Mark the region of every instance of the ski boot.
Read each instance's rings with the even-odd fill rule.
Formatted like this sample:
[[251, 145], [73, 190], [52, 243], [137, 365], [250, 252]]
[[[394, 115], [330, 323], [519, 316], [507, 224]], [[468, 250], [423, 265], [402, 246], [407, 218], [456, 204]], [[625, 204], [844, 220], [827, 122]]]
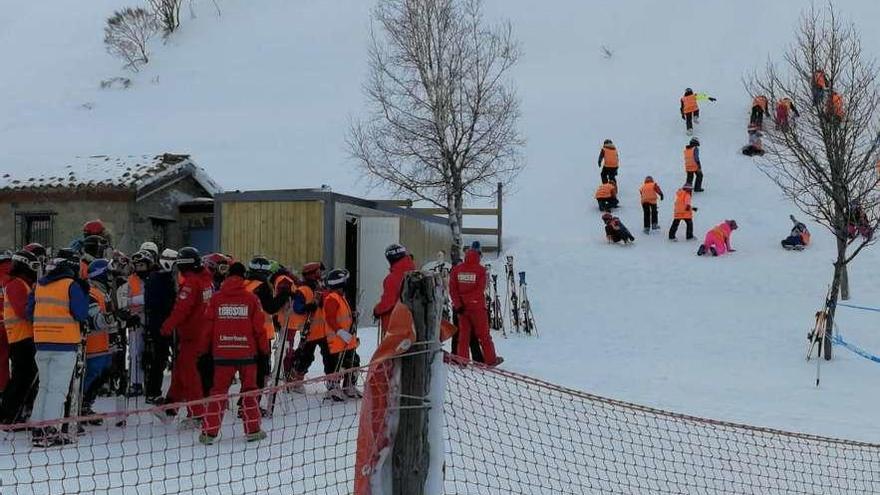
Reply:
[[[93, 416], [96, 414], [93, 410], [90, 404], [88, 405], [83, 405], [80, 412], [80, 416]], [[99, 417], [100, 418], [94, 418], [83, 422], [93, 426], [99, 426], [103, 425], [103, 419]]]
[[200, 433], [198, 440], [200, 444], [207, 445], [212, 445], [219, 439], [219, 435], [209, 435], [206, 433]]
[[294, 371], [291, 371], [288, 375], [287, 380], [289, 383], [288, 390], [291, 392], [301, 394], [305, 394], [305, 388], [302, 382], [305, 378], [305, 374]]
[[46, 428], [34, 428], [31, 430], [32, 442], [33, 447], [38, 448], [46, 448], [51, 446], [51, 442], [47, 439], [46, 434]]
[[655, 224], [652, 225], [651, 229], [654, 230], [660, 230], [660, 225], [655, 223]]
[[127, 393], [127, 397], [132, 398], [139, 397], [144, 395], [143, 384], [132, 384]]
[[158, 396], [149, 396], [145, 397], [145, 403], [152, 405], [159, 405], [162, 403], [162, 399], [161, 395], [156, 395]]
[[246, 442], [255, 442], [260, 441], [268, 437], [265, 431], [260, 430], [246, 435]]
[[338, 385], [339, 384], [328, 384], [328, 389], [325, 395], [324, 400], [331, 400], [335, 402], [343, 402], [346, 400], [346, 396]]
[[651, 234], [650, 233], [650, 228], [646, 227], [644, 228], [643, 229], [643, 233], [647, 235]]
[[183, 430], [193, 429], [197, 429], [201, 427], [202, 423], [201, 418], [191, 417], [187, 417], [180, 421], [179, 428]]
[[713, 257], [717, 257], [718, 255], [716, 248], [714, 246], [710, 246], [709, 249], [710, 252]]
[[697, 251], [697, 256], [703, 256], [706, 252], [706, 250], [705, 245], [700, 245]]
[[490, 364], [488, 362], [487, 365], [489, 367], [496, 367], [500, 365], [504, 362], [504, 358], [500, 356], [497, 356], [495, 362]]
[[348, 372], [343, 379], [343, 386], [342, 388], [343, 392], [347, 397], [357, 399], [364, 397], [362, 393], [357, 387], [357, 372]]

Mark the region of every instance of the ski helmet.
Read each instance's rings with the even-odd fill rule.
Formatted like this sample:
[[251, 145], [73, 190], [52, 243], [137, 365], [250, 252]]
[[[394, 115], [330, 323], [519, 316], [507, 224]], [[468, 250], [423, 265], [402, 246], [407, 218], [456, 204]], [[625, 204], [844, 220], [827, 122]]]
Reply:
[[55, 257], [48, 261], [46, 267], [46, 272], [52, 272], [58, 270], [67, 269], [72, 271], [75, 276], [79, 273], [79, 265], [80, 259], [76, 252], [68, 248], [62, 248], [56, 253]]
[[610, 213], [607, 212], [603, 214], [602, 217], [603, 222], [607, 223], [611, 221], [613, 219], [613, 215]]
[[230, 261], [228, 257], [221, 253], [211, 253], [202, 258], [203, 265], [213, 274], [226, 275], [230, 268]]
[[9, 262], [11, 262], [13, 254], [11, 251], [7, 250], [2, 250], [4, 251], [0, 251], [0, 263]]
[[158, 246], [154, 242], [149, 241], [142, 243], [140, 247], [139, 246], [139, 251], [146, 251], [150, 252], [153, 256], [154, 260], [158, 259], [159, 253]]
[[700, 144], [700, 142], [698, 138], [694, 137], [690, 140], [689, 144], [692, 146], [699, 146]]
[[393, 263], [401, 259], [406, 256], [407, 252], [406, 248], [399, 244], [391, 244], [386, 248], [385, 253], [386, 260], [390, 263]]
[[202, 266], [201, 256], [197, 248], [187, 246], [180, 249], [178, 253], [178, 258], [176, 263], [181, 271], [198, 271]]
[[131, 274], [132, 270], [131, 262], [130, 258], [120, 251], [115, 250], [111, 253], [110, 258], [109, 271], [114, 275], [126, 277]]
[[228, 276], [234, 276], [244, 278], [246, 273], [246, 269], [243, 263], [239, 262], [233, 262], [229, 267], [228, 272]]
[[605, 139], [603, 143], [603, 145], [609, 145], [613, 144], [613, 141], [610, 139]]
[[737, 223], [736, 221], [731, 219], [732, 220], [727, 220], [726, 222], [728, 225], [732, 230], [736, 230], [738, 227]]
[[481, 245], [479, 241], [478, 240], [474, 240], [471, 244], [469, 248], [471, 250], [475, 251], [479, 253], [482, 253], [481, 249]]
[[332, 289], [343, 289], [346, 285], [350, 277], [349, 271], [345, 269], [334, 269], [327, 273], [324, 278], [324, 283], [327, 288]]
[[96, 259], [103, 257], [108, 246], [107, 240], [98, 235], [89, 235], [83, 241], [82, 248], [82, 252]]
[[688, 87], [685, 90], [685, 94], [692, 94], [693, 92], [692, 88]]
[[83, 236], [86, 237], [94, 235], [97, 236], [103, 236], [106, 231], [105, 227], [103, 223], [100, 219], [97, 219], [86, 222], [83, 226]]
[[159, 264], [162, 272], [170, 272], [175, 265], [179, 255], [177, 251], [170, 249], [166, 249], [162, 251], [159, 260]]
[[150, 269], [156, 262], [152, 252], [145, 250], [141, 250], [134, 253], [131, 257], [131, 263], [136, 271], [138, 271], [139, 264], [142, 268], [143, 267], [141, 271], [145, 271]]
[[47, 250], [42, 244], [34, 242], [27, 245], [22, 248], [24, 250], [32, 253], [36, 256], [39, 261], [44, 262], [47, 255]]
[[262, 255], [257, 255], [252, 258], [248, 264], [248, 275], [254, 278], [261, 279], [265, 279], [269, 276], [271, 268], [271, 261], [266, 257]]
[[301, 273], [304, 278], [310, 280], [320, 280], [322, 273], [325, 268], [323, 262], [309, 262], [302, 266]]
[[91, 262], [88, 267], [88, 279], [103, 282], [107, 281], [110, 271], [110, 261], [102, 258], [103, 259], [97, 259]]
[[35, 276], [39, 272], [41, 265], [37, 257], [29, 251], [21, 250], [11, 255], [12, 264], [10, 272], [17, 273], [23, 273]]

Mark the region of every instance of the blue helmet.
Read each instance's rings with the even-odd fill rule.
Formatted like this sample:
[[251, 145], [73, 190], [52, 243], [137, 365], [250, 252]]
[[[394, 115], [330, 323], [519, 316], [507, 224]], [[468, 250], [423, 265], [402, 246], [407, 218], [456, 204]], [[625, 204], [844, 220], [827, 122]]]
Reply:
[[96, 259], [89, 264], [88, 269], [88, 276], [89, 280], [105, 280], [108, 276], [110, 261], [106, 259]]

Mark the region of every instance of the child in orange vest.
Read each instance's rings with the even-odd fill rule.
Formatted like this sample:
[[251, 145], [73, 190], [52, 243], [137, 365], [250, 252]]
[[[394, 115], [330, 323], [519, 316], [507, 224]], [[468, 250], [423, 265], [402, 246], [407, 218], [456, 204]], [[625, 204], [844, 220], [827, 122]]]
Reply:
[[634, 242], [634, 238], [627, 228], [623, 224], [618, 217], [614, 216], [609, 213], [605, 213], [602, 217], [605, 227], [606, 238], [609, 243], [614, 243], [623, 242], [624, 245]]
[[613, 208], [617, 208], [619, 205], [619, 201], [617, 198], [617, 189], [615, 181], [612, 180], [602, 184], [597, 188], [595, 195], [600, 211], [609, 211]]
[[619, 158], [617, 150], [611, 139], [606, 139], [604, 142], [598, 158], [598, 165], [601, 169], [600, 177], [603, 184], [616, 180], [619, 164]]
[[788, 237], [780, 242], [782, 247], [787, 250], [794, 250], [801, 251], [810, 243], [810, 233], [805, 224], [799, 221], [792, 215], [789, 216], [794, 225]]
[[752, 105], [749, 126], [755, 126], [758, 130], [763, 129], [763, 116], [770, 116], [768, 108], [768, 100], [766, 96], [760, 95], [755, 97], [754, 97]]
[[703, 100], [708, 100], [715, 103], [716, 98], [710, 96], [702, 93], [695, 93], [691, 88], [687, 88], [680, 100], [680, 110], [681, 118], [685, 121], [687, 134], [692, 136], [693, 130], [693, 125], [699, 123], [699, 108], [698, 101]]

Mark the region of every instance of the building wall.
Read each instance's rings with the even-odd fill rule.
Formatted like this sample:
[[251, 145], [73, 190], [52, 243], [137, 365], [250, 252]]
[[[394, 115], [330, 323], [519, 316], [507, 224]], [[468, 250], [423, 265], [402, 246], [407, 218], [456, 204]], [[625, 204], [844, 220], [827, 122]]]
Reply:
[[299, 269], [304, 263], [322, 259], [324, 238], [323, 233], [324, 201], [222, 201], [220, 209], [220, 251], [233, 255], [236, 259], [247, 260], [257, 254], [265, 255], [295, 269]]
[[187, 177], [155, 193], [143, 198], [135, 204], [127, 231], [121, 236], [119, 244], [125, 252], [129, 252], [138, 248], [142, 242], [153, 240], [154, 232], [152, 218], [174, 220], [168, 225], [166, 245], [159, 248], [167, 247], [178, 249], [186, 244], [185, 226], [180, 217], [179, 210], [179, 204], [200, 197], [209, 197], [208, 193], [191, 177]]
[[117, 244], [117, 238], [128, 230], [132, 202], [123, 200], [108, 201], [76, 200], [55, 200], [34, 198], [26, 201], [0, 202], [0, 223], [5, 227], [0, 229], [0, 248], [14, 247], [15, 239], [15, 214], [20, 213], [49, 211], [54, 213], [53, 228], [54, 248], [68, 247], [73, 240], [81, 237], [82, 226], [86, 221], [98, 218], [102, 220], [113, 235], [113, 241]]
[[401, 217], [401, 242], [414, 256], [419, 267], [426, 262], [435, 260], [438, 252], [442, 250], [446, 253], [445, 258], [449, 262], [449, 251], [452, 240], [451, 231], [448, 225], [430, 222], [408, 217]]

